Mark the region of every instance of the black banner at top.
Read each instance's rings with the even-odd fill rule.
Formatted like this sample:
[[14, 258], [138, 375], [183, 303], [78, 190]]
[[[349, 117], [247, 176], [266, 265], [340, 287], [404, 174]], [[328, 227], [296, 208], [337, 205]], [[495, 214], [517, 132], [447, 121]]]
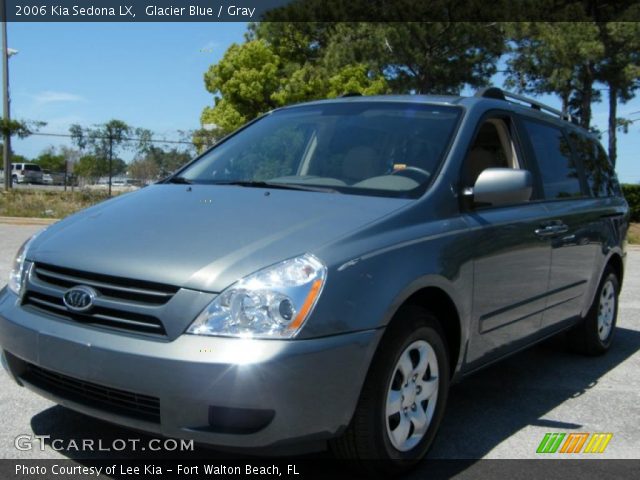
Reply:
[[489, 3], [485, 0], [136, 0], [3, 0], [4, 9], [0, 9], [2, 19], [11, 22], [245, 22], [254, 21], [297, 22], [348, 22], [371, 21], [375, 22], [414, 21], [426, 22], [433, 21], [570, 21], [640, 21], [640, 0], [493, 0]]

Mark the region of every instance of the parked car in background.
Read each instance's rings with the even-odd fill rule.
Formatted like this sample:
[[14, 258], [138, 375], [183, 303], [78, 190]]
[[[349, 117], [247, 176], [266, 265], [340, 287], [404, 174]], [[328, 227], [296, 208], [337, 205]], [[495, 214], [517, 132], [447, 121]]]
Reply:
[[43, 170], [42, 173], [42, 183], [46, 185], [52, 185], [54, 184], [52, 175], [51, 174], [49, 170]]
[[13, 183], [26, 184], [39, 184], [43, 183], [43, 173], [41, 168], [39, 165], [32, 163], [12, 163], [12, 179]]
[[[50, 171], [49, 173], [51, 177], [53, 186], [54, 185], [64, 185], [65, 183], [65, 173], [63, 172], [52, 172]], [[67, 184], [70, 184], [70, 181], [68, 180]]]
[[339, 98], [276, 109], [231, 135], [165, 180], [70, 216], [29, 239], [17, 253], [7, 287], [0, 292], [0, 343], [3, 363], [17, 383], [80, 412], [140, 430], [238, 449], [328, 443], [337, 456], [359, 460], [362, 466], [380, 471], [408, 469], [427, 453], [444, 415], [450, 385], [485, 366], [563, 331], [574, 349], [588, 355], [602, 355], [613, 345], [630, 215], [613, 167], [597, 138], [548, 106], [492, 87], [470, 97], [416, 95]]

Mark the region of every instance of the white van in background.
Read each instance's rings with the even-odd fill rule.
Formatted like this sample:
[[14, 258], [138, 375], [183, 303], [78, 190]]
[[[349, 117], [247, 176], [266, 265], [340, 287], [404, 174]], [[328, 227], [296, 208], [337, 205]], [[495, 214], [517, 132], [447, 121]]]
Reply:
[[43, 173], [41, 168], [39, 165], [32, 163], [12, 163], [12, 177], [13, 183], [37, 183], [39, 184], [43, 182]]

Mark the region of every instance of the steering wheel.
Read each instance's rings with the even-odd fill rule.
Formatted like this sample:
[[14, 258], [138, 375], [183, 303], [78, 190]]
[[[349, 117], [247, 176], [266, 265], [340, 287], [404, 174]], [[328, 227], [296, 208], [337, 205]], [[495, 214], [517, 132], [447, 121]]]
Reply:
[[416, 181], [420, 183], [430, 178], [431, 174], [428, 171], [421, 168], [412, 166], [409, 166], [404, 168], [392, 171], [391, 175], [398, 175], [405, 176]]

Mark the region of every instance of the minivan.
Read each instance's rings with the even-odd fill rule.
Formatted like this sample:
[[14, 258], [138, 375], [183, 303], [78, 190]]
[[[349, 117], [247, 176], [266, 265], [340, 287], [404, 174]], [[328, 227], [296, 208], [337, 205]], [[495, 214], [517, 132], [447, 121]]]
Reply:
[[43, 183], [43, 175], [41, 167], [39, 165], [32, 163], [12, 163], [12, 183], [31, 183], [38, 184]]
[[0, 295], [0, 341], [4, 365], [17, 383], [74, 410], [127, 427], [233, 449], [266, 449], [292, 445], [328, 445], [339, 458], [381, 459], [388, 470], [409, 468], [427, 453], [443, 417], [450, 385], [496, 361], [563, 331], [574, 350], [597, 356], [610, 349], [614, 338], [620, 289], [623, 283], [629, 210], [609, 159], [595, 137], [549, 106], [491, 87], [472, 97], [434, 96], [351, 96], [276, 109], [247, 124], [163, 181], [97, 205], [58, 222], [27, 241], [17, 254], [7, 286]]

